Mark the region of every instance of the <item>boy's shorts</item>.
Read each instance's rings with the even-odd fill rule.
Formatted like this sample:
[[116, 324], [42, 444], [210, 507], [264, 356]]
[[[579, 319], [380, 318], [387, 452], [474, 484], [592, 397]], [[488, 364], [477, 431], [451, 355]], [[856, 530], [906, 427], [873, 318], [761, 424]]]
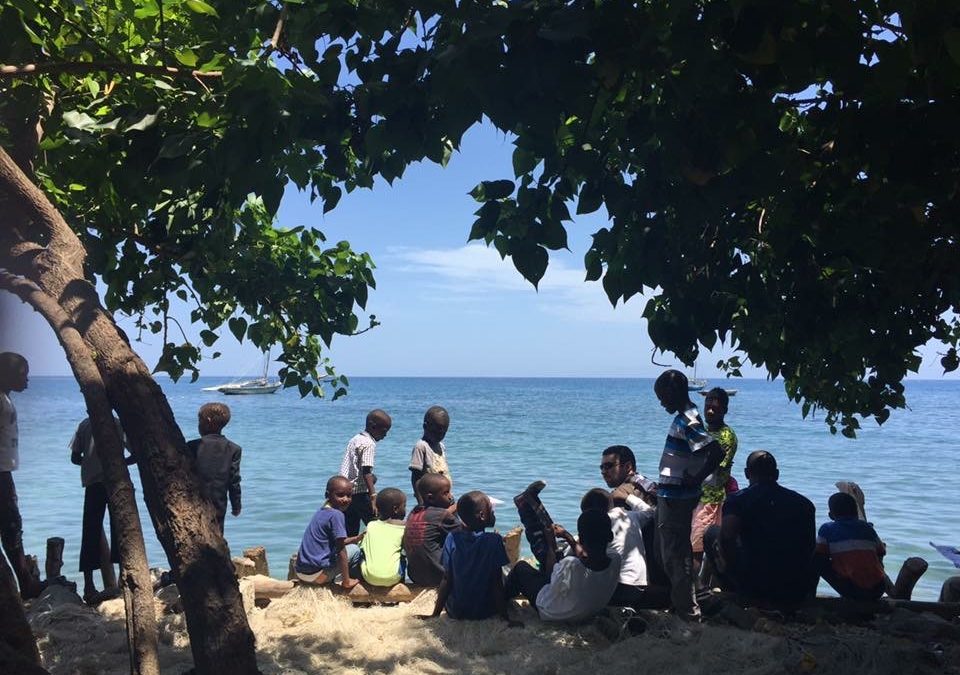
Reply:
[[722, 504], [707, 504], [699, 503], [693, 512], [691, 532], [691, 545], [693, 553], [704, 553], [704, 547], [703, 538], [706, 529], [715, 524], [719, 525], [721, 520], [722, 512]]
[[[323, 584], [340, 581], [340, 574], [337, 566], [335, 565], [321, 570], [315, 573], [308, 574], [297, 571], [296, 575], [299, 580], [305, 583], [312, 584]], [[320, 582], [316, 581], [322, 576], [324, 577], [324, 581]]]

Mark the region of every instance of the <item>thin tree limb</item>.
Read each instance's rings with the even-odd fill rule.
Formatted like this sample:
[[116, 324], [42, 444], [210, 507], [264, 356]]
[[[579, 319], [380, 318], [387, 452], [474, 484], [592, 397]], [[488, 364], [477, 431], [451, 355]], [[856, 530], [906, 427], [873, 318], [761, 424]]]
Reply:
[[0, 65], [0, 79], [21, 79], [35, 77], [45, 74], [72, 73], [81, 74], [95, 72], [109, 72], [125, 74], [140, 74], [173, 77], [179, 77], [216, 79], [222, 77], [222, 71], [205, 71], [164, 66], [113, 61], [101, 61], [97, 62], [51, 62], [14, 65]]

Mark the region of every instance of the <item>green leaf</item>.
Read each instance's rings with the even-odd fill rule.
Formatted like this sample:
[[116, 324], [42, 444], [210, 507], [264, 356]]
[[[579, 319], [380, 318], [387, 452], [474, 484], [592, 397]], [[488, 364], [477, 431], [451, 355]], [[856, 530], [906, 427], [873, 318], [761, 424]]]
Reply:
[[237, 340], [242, 343], [247, 329], [247, 321], [242, 317], [233, 317], [228, 322], [228, 327]]
[[206, 329], [200, 331], [200, 335], [202, 342], [208, 347], [212, 346], [219, 338], [217, 334], [210, 330]]
[[536, 168], [540, 161], [532, 152], [523, 148], [516, 147], [513, 153], [512, 162], [515, 176], [519, 178], [521, 176], [531, 172]]
[[174, 52], [174, 56], [178, 62], [185, 66], [192, 68], [197, 65], [198, 57], [191, 49], [186, 49], [180, 51]]
[[126, 131], [144, 131], [154, 125], [158, 118], [158, 114], [147, 114], [137, 122], [126, 127]]
[[216, 9], [207, 3], [200, 0], [186, 0], [185, 4], [191, 11], [202, 14], [219, 17]]
[[496, 181], [483, 181], [470, 192], [475, 200], [480, 202], [505, 198], [509, 196], [513, 193], [515, 186], [514, 182], [510, 180], [498, 180]]

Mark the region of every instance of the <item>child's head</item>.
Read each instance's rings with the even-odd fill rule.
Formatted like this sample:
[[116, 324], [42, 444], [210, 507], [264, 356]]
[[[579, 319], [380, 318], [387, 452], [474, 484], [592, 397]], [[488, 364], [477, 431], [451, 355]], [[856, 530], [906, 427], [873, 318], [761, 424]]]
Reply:
[[200, 435], [220, 433], [224, 427], [228, 424], [231, 418], [231, 413], [229, 407], [222, 403], [214, 402], [202, 405], [198, 413], [198, 427]]
[[492, 504], [487, 496], [482, 491], [471, 491], [461, 496], [457, 503], [457, 513], [464, 524], [470, 531], [481, 531], [495, 524], [495, 516]]
[[331, 507], [344, 512], [349, 506], [352, 500], [353, 488], [353, 484], [343, 476], [336, 475], [329, 478], [327, 482], [325, 495], [327, 500]]
[[386, 412], [380, 409], [375, 409], [367, 413], [365, 430], [377, 441], [381, 440], [386, 436], [392, 425], [392, 419]]
[[613, 539], [613, 533], [610, 519], [605, 510], [590, 509], [582, 512], [577, 521], [578, 537], [581, 544], [591, 556], [602, 554]]
[[838, 492], [830, 496], [828, 502], [830, 520], [836, 520], [840, 518], [857, 518], [859, 514], [857, 502], [852, 495], [846, 493]]
[[659, 376], [655, 382], [655, 393], [664, 409], [670, 413], [678, 413], [690, 404], [688, 390], [688, 381], [684, 374], [676, 370], [667, 370]]
[[423, 475], [417, 482], [416, 486], [416, 490], [421, 502], [426, 506], [431, 506], [445, 508], [449, 506], [453, 501], [451, 493], [451, 483], [446, 477], [440, 474], [428, 474]]
[[729, 397], [727, 393], [724, 389], [718, 387], [712, 389], [706, 393], [704, 405], [704, 414], [707, 424], [713, 426], [719, 426], [723, 424], [724, 418], [728, 411]]
[[406, 514], [406, 495], [398, 489], [394, 488], [386, 488], [377, 493], [376, 499], [376, 503], [379, 519], [383, 520], [394, 519], [402, 520]]
[[621, 445], [607, 447], [603, 452], [600, 468], [602, 477], [607, 485], [612, 488], [618, 487], [626, 481], [630, 474], [636, 472], [636, 461], [634, 453], [629, 447]]
[[26, 359], [19, 354], [12, 352], [4, 352], [0, 354], [0, 391], [9, 392], [20, 392], [27, 388], [29, 367]]
[[450, 420], [447, 410], [440, 406], [432, 406], [425, 412], [423, 423], [423, 438], [429, 442], [439, 442], [443, 440], [449, 428]]
[[609, 492], [600, 488], [593, 488], [585, 493], [581, 500], [581, 511], [584, 512], [590, 510], [598, 510], [605, 513], [613, 508], [613, 501]]

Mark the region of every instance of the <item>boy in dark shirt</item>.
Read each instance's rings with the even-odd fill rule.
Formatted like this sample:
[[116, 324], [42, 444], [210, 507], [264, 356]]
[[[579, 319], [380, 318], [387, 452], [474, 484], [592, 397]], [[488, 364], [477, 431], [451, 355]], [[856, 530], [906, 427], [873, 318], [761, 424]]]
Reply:
[[407, 575], [414, 584], [432, 587], [439, 586], [443, 578], [442, 552], [448, 534], [461, 528], [453, 513], [450, 480], [439, 474], [426, 474], [417, 481], [416, 489], [420, 505], [414, 508], [407, 518], [403, 541], [403, 548], [407, 557]]
[[233, 516], [239, 516], [241, 511], [240, 465], [241, 457], [241, 448], [220, 433], [230, 420], [230, 409], [223, 403], [209, 403], [201, 406], [198, 415], [198, 428], [201, 438], [187, 442], [188, 451], [194, 459], [196, 469], [201, 478], [204, 495], [214, 504], [220, 533], [223, 534], [228, 494]]
[[518, 625], [509, 619], [503, 586], [502, 567], [509, 562], [500, 534], [483, 532], [496, 523], [491, 500], [481, 491], [472, 491], [463, 495], [457, 502], [457, 512], [464, 525], [464, 529], [450, 534], [445, 541], [443, 553], [444, 578], [439, 588], [433, 614], [426, 618], [436, 617], [445, 609], [450, 617], [457, 619], [486, 619], [498, 614], [511, 625]]

